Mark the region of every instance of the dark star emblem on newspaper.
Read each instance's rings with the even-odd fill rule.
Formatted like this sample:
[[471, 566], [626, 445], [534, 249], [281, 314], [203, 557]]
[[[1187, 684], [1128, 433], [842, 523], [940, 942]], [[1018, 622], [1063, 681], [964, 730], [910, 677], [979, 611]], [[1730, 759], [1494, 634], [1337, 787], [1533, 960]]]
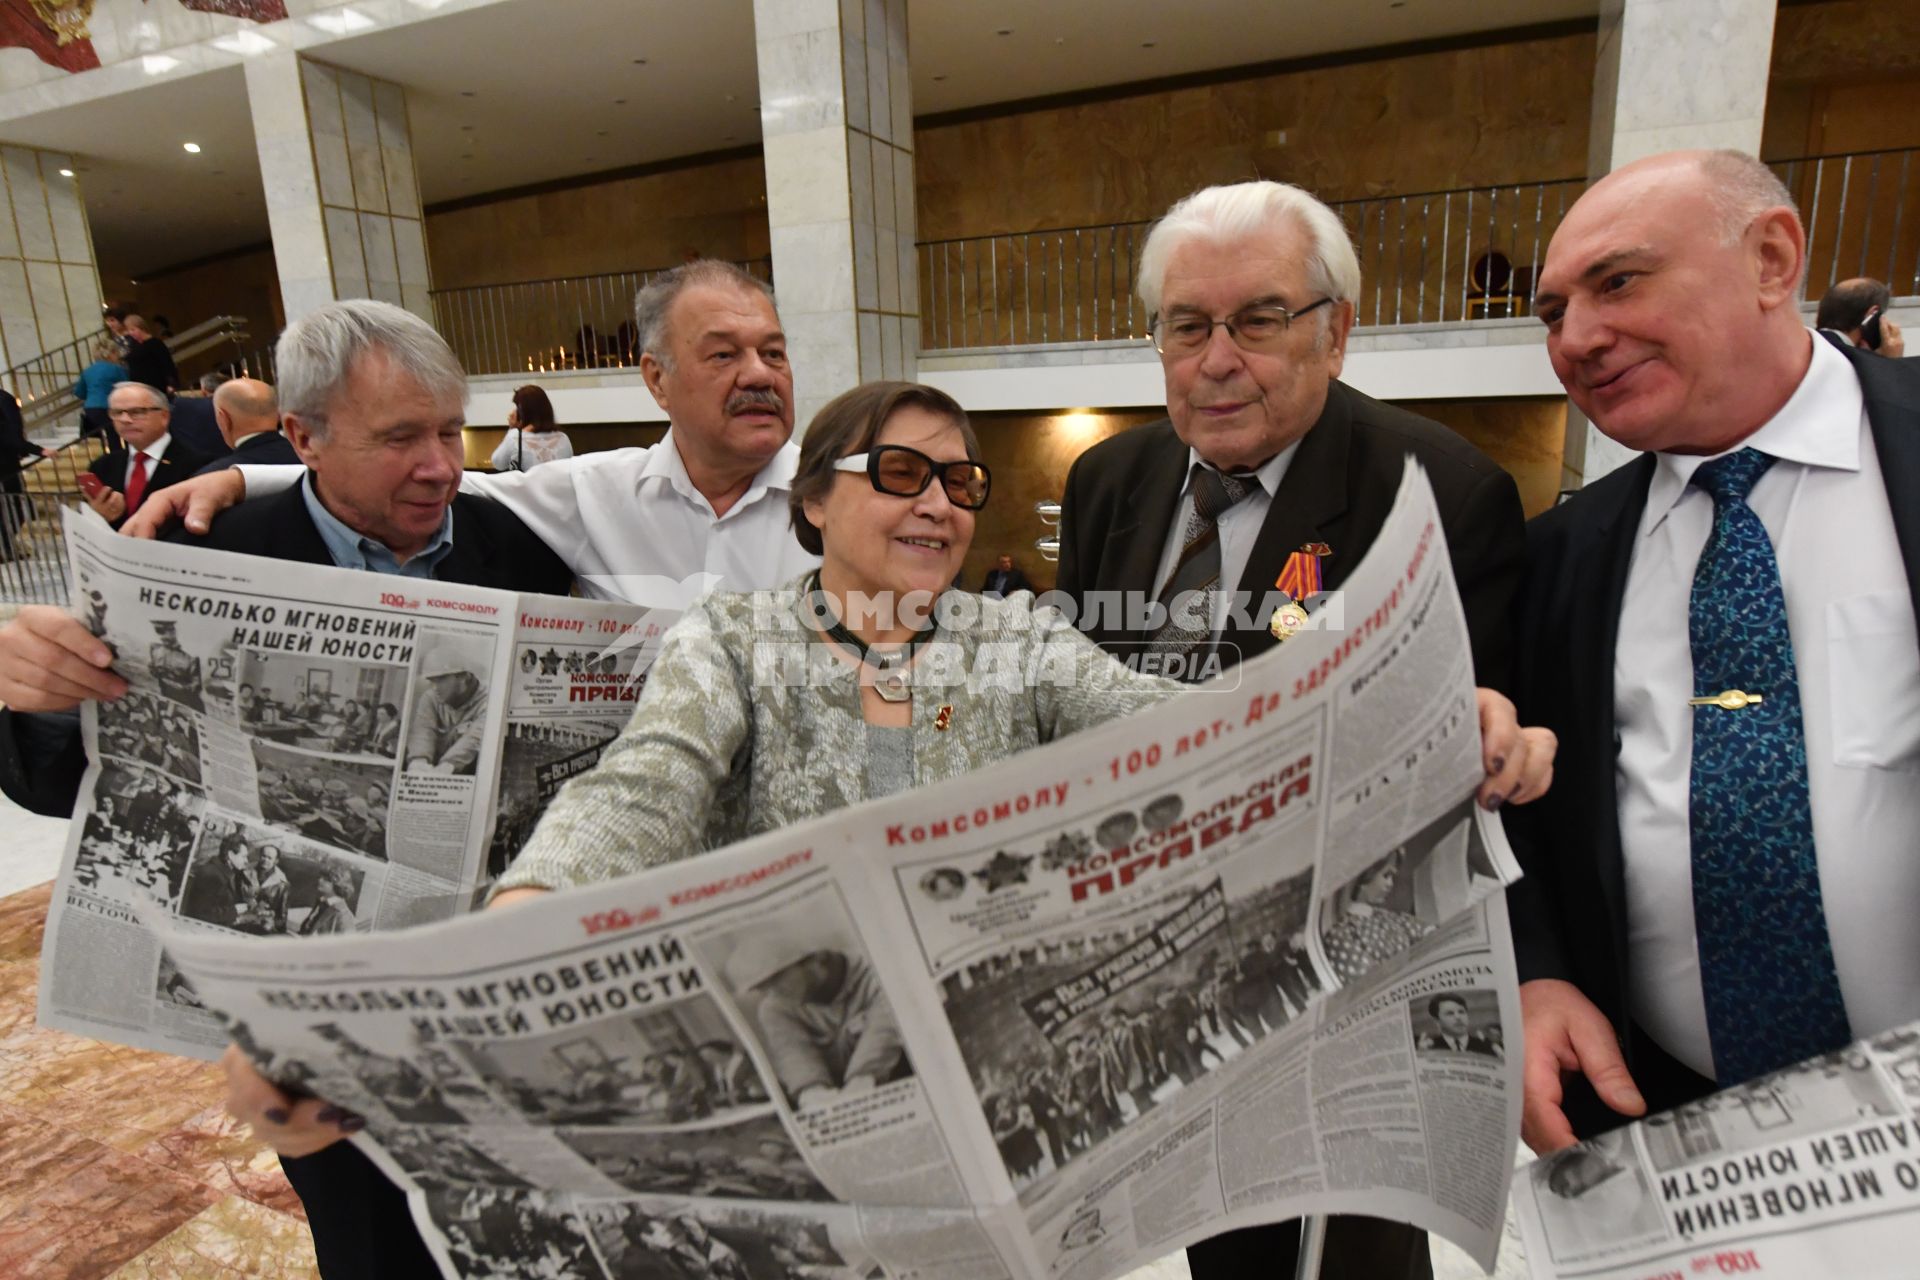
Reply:
[[990, 894], [1002, 888], [1028, 882], [1028, 868], [1034, 860], [1032, 856], [1015, 855], [1002, 850], [997, 852], [984, 867], [973, 872], [973, 876], [985, 886], [985, 891]]
[[1084, 860], [1093, 853], [1092, 840], [1084, 833], [1077, 830], [1063, 833], [1048, 842], [1043, 848], [1041, 858], [1042, 869], [1048, 871], [1058, 871]]

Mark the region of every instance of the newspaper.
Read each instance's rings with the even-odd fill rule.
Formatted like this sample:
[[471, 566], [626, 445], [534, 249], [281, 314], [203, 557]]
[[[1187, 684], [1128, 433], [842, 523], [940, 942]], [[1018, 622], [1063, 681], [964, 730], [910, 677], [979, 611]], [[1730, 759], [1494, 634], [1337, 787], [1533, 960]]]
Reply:
[[378, 931], [444, 919], [466, 910], [522, 841], [562, 779], [588, 766], [622, 724], [670, 615], [597, 602], [526, 595], [119, 538], [92, 512], [69, 511], [66, 529], [81, 620], [110, 644], [131, 690], [118, 701], [86, 704], [81, 725], [89, 758], [43, 941], [39, 1014], [44, 1025], [145, 1048], [213, 1058], [228, 1038], [134, 912], [134, 902], [157, 897], [180, 922], [250, 938]]
[[1613, 1280], [1675, 1280], [1713, 1274], [1894, 1280], [1915, 1275], [1914, 1243], [1920, 1236], [1920, 1024], [1914, 1022], [1541, 1158], [1521, 1170], [1512, 1192], [1530, 1263], [1538, 1280], [1574, 1277]]
[[1312, 631], [1177, 700], [949, 782], [839, 812], [646, 873], [396, 935], [271, 943], [161, 926], [170, 955], [267, 1076], [364, 1114], [363, 1149], [403, 1186], [447, 1276], [1043, 1276], [1098, 1280], [1230, 1227], [1327, 1211], [1398, 1217], [1445, 1234], [1489, 1266], [1497, 1249], [1520, 1114], [1519, 1063], [1503, 1042], [1519, 1011], [1500, 888], [1518, 875], [1499, 827], [1470, 802], [1482, 772], [1466, 632], [1429, 486], [1412, 467], [1393, 513], [1344, 591], [1345, 627]]

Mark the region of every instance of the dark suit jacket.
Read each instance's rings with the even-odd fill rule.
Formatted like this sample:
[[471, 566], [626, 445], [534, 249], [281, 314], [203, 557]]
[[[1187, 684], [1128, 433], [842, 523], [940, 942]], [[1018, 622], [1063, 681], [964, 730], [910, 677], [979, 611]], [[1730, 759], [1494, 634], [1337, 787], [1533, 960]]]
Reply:
[[[1527, 876], [1508, 892], [1520, 979], [1557, 978], [1577, 985], [1621, 1031], [1629, 1066], [1654, 1109], [1686, 1102], [1685, 1089], [1665, 1096], [1641, 1077], [1667, 1071], [1667, 1057], [1631, 1027], [1628, 1013], [1625, 891], [1615, 767], [1619, 744], [1614, 718], [1614, 659], [1633, 547], [1656, 462], [1644, 455], [1530, 522], [1526, 570], [1517, 621], [1515, 698], [1522, 723], [1552, 728], [1560, 738], [1553, 788], [1543, 799], [1506, 814], [1506, 825]], [[1858, 372], [1913, 597], [1920, 605], [1920, 361], [1891, 360], [1835, 343]], [[1582, 1134], [1620, 1123], [1581, 1087], [1576, 1097], [1570, 1080], [1569, 1116]], [[1685, 626], [1685, 618], [1647, 620], [1648, 625]]]
[[[149, 475], [146, 488], [148, 494], [171, 486], [196, 474], [211, 459], [174, 437], [169, 442], [165, 453]], [[102, 455], [89, 465], [88, 470], [116, 492], [124, 493], [130, 453], [123, 450]]]
[[176, 441], [211, 460], [229, 455], [231, 451], [220, 432], [211, 396], [183, 396], [175, 397], [172, 403], [169, 428]]
[[[1505, 688], [1511, 664], [1509, 608], [1518, 583], [1524, 546], [1523, 517], [1516, 484], [1504, 470], [1446, 427], [1372, 399], [1335, 381], [1321, 417], [1302, 440], [1273, 501], [1237, 589], [1257, 603], [1267, 595], [1290, 554], [1310, 542], [1324, 542], [1332, 549], [1322, 566], [1324, 588], [1336, 590], [1367, 551], [1391, 508], [1408, 454], [1420, 460], [1432, 482], [1469, 626], [1479, 684]], [[1156, 591], [1154, 579], [1186, 479], [1188, 448], [1164, 419], [1111, 437], [1084, 452], [1069, 471], [1063, 503], [1058, 588], [1084, 603], [1088, 592]], [[1224, 660], [1254, 657], [1275, 645], [1264, 617], [1248, 617], [1249, 627], [1228, 626], [1221, 652]], [[1098, 643], [1111, 649], [1146, 639], [1145, 633], [1087, 626], [1084, 607], [1081, 624]]]
[[259, 433], [242, 440], [238, 448], [207, 464], [198, 474], [205, 474], [230, 468], [237, 465], [270, 465], [279, 464], [304, 465], [299, 456], [282, 432], [273, 431]]
[[0, 390], [0, 484], [18, 476], [23, 459], [38, 457], [40, 453], [39, 447], [28, 442], [25, 436], [23, 417], [16, 399], [8, 391]]

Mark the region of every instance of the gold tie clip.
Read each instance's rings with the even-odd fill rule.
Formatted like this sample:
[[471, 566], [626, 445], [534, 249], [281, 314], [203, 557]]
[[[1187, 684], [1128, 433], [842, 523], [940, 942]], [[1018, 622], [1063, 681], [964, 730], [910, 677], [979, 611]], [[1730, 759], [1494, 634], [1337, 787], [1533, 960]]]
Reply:
[[1729, 689], [1716, 694], [1690, 698], [1688, 702], [1688, 706], [1714, 706], [1729, 710], [1737, 710], [1762, 703], [1762, 695], [1737, 689]]

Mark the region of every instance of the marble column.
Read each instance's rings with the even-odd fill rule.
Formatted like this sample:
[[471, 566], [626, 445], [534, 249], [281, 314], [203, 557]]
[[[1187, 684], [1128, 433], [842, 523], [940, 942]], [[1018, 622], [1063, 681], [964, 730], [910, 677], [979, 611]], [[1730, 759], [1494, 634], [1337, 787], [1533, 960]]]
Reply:
[[773, 277], [795, 372], [796, 424], [800, 432], [821, 405], [862, 380], [914, 377], [919, 336], [911, 99], [908, 61], [906, 0], [754, 0]]
[[[0, 147], [0, 369], [15, 367], [101, 328], [102, 293], [87, 217], [69, 155], [15, 146]], [[35, 398], [51, 389], [34, 384], [14, 387], [23, 400]]]
[[[1594, 179], [1633, 161], [1674, 149], [1730, 148], [1759, 153], [1771, 62], [1776, 0], [1601, 0], [1588, 169]], [[1600, 433], [1570, 403], [1565, 488], [1590, 483], [1637, 456]]]
[[290, 321], [330, 300], [364, 297], [391, 302], [432, 321], [425, 235], [404, 92], [400, 85], [341, 70], [290, 52], [249, 58], [245, 65], [250, 106], [268, 205], [270, 229], [286, 317]]

